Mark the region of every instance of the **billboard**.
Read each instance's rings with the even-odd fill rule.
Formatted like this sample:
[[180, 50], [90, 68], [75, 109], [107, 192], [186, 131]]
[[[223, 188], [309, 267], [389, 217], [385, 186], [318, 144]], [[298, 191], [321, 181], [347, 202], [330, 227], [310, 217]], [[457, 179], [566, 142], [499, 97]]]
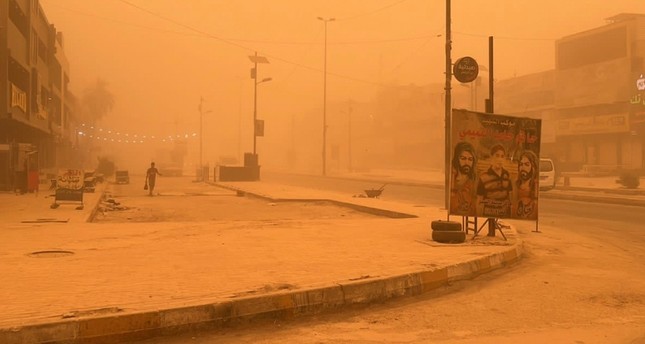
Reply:
[[541, 133], [541, 120], [453, 109], [452, 113], [450, 174], [449, 215], [455, 215], [494, 218], [506, 218], [536, 220], [538, 215], [539, 175], [539, 164]]

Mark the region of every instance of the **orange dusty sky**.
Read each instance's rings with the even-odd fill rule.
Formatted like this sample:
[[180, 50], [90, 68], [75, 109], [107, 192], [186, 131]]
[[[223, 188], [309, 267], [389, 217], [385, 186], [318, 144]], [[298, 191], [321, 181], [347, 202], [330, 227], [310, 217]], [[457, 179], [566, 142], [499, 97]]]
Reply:
[[[247, 57], [255, 52], [268, 58], [271, 63], [259, 65], [259, 79], [271, 77], [271, 81], [258, 85], [258, 118], [265, 118], [268, 127], [286, 125], [303, 114], [323, 111], [324, 23], [316, 17], [336, 18], [327, 24], [327, 104], [352, 101], [371, 101], [380, 85], [420, 85], [445, 81], [445, 1], [439, 0], [154, 0], [40, 0], [47, 18], [65, 36], [65, 50], [71, 65], [71, 90], [78, 95], [98, 78], [105, 79], [116, 98], [116, 107], [104, 125], [119, 129], [145, 127], [150, 133], [167, 131], [196, 132], [199, 125], [198, 105], [202, 96], [205, 110], [209, 110], [204, 124], [210, 133], [224, 137], [229, 133], [242, 134], [250, 130], [253, 113], [253, 82], [250, 78], [251, 63]], [[495, 36], [495, 76], [496, 80], [552, 69], [554, 65], [554, 40], [560, 37], [604, 25], [606, 18], [624, 12], [645, 13], [645, 2], [641, 0], [548, 0], [534, 1], [512, 0], [452, 0], [452, 61], [462, 56], [473, 56], [481, 65], [488, 66], [488, 36]], [[248, 152], [253, 140], [244, 140], [241, 149]]]

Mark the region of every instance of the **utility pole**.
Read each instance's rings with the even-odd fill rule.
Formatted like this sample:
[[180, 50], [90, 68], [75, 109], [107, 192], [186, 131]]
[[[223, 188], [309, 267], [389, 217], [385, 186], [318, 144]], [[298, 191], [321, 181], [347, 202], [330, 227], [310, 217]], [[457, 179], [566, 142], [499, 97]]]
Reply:
[[348, 103], [348, 170], [351, 174], [352, 170], [352, 113], [353, 109], [352, 108], [352, 103], [351, 98]]
[[322, 175], [326, 177], [326, 133], [327, 129], [326, 118], [326, 93], [327, 85], [326, 87], [327, 79], [327, 23], [336, 19], [334, 18], [330, 18], [326, 19], [321, 17], [316, 18], [324, 22], [324, 68], [323, 75], [324, 73], [323, 86], [323, 134], [322, 153]]
[[254, 101], [253, 124], [253, 155], [256, 156], [256, 150], [257, 134], [256, 130], [257, 124], [257, 84], [258, 86], [257, 77], [257, 58], [258, 56], [256, 51], [253, 59], [254, 63], [254, 71], [253, 75], [254, 79]]
[[451, 137], [450, 133], [451, 127], [451, 83], [452, 73], [451, 50], [451, 0], [446, 0], [446, 31], [445, 54], [445, 74], [446, 78], [445, 83], [445, 177], [444, 181], [445, 197], [445, 207], [447, 211], [447, 218], [449, 221], [449, 196], [450, 192], [449, 188], [450, 182], [450, 147]]
[[[489, 98], [486, 103], [486, 113], [494, 113], [494, 81], [494, 70], [493, 55], [494, 57], [493, 48], [493, 36], [489, 36], [489, 94]], [[495, 218], [488, 218], [488, 236], [495, 236], [495, 232], [498, 226], [497, 219]]]
[[200, 130], [199, 159], [199, 179], [200, 181], [204, 181], [203, 160], [203, 97], [200, 97], [199, 109], [200, 117]]
[[489, 36], [489, 107], [486, 111], [490, 113], [494, 113], [494, 70], [493, 59], [494, 55], [493, 48], [493, 36]]
[[205, 111], [203, 109], [203, 97], [200, 97], [200, 102], [198, 107], [200, 115], [200, 123], [199, 146], [199, 181], [204, 181], [205, 178], [203, 162], [203, 119], [204, 115], [212, 112], [211, 110]]
[[[238, 106], [238, 138], [237, 155], [238, 157], [242, 156], [241, 143], [241, 137], [242, 117], [242, 99], [240, 95], [240, 98]], [[242, 94], [242, 90], [240, 86], [240, 94]]]

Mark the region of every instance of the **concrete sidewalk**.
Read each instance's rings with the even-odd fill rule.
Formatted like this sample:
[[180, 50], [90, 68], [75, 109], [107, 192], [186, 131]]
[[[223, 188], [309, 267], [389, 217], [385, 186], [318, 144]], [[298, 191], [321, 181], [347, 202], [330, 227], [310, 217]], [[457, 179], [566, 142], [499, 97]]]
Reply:
[[[454, 245], [436, 243], [431, 240], [430, 221], [445, 218], [445, 210], [397, 203], [379, 199], [355, 198], [336, 193], [260, 182], [219, 183], [222, 188], [201, 184], [193, 187], [216, 189], [208, 193], [234, 197], [242, 194], [279, 207], [281, 203], [297, 200], [324, 201], [380, 216], [358, 219], [307, 218], [298, 217], [282, 220], [176, 222], [170, 223], [89, 223], [105, 190], [110, 191], [111, 185], [100, 185], [95, 194], [85, 194], [85, 209], [76, 211], [74, 205], [63, 205], [57, 209], [48, 208], [53, 200], [46, 193], [21, 195], [0, 194], [3, 212], [0, 217], [0, 275], [4, 277], [0, 289], [0, 344], [59, 342], [71, 343], [120, 342], [199, 328], [215, 328], [232, 321], [266, 317], [286, 318], [402, 296], [422, 294], [451, 281], [470, 278], [514, 262], [522, 256], [522, 246], [513, 229], [505, 230], [508, 240], [469, 235], [466, 243]], [[440, 184], [435, 175], [421, 173], [414, 177], [399, 171], [355, 178], [404, 183]], [[556, 189], [542, 194], [586, 192]], [[609, 180], [593, 179], [594, 185], [608, 185]], [[173, 207], [162, 197], [158, 197], [159, 206]], [[588, 182], [572, 180], [571, 184]]]
[[[59, 342], [71, 343], [120, 342], [199, 328], [215, 328], [232, 321], [267, 317], [284, 318], [315, 313], [402, 296], [422, 294], [451, 281], [470, 278], [514, 262], [521, 257], [522, 245], [512, 230], [506, 230], [507, 239], [469, 236], [467, 243], [454, 245], [436, 243], [431, 240], [430, 221], [446, 217], [441, 209], [417, 207], [374, 199], [349, 198], [332, 193], [257, 182], [223, 183], [224, 189], [217, 189], [236, 197], [239, 191], [249, 196], [257, 196], [262, 204], [300, 199], [317, 200], [325, 199], [354, 209], [379, 215], [360, 219], [300, 218], [266, 221], [217, 221], [143, 224], [139, 223], [107, 224], [83, 222], [81, 214], [90, 217], [93, 210], [87, 204], [84, 210], [65, 210], [55, 215], [71, 219], [67, 222], [24, 222], [16, 220], [41, 216], [54, 217], [45, 201], [33, 195], [0, 195], [1, 203], [29, 203], [32, 208], [22, 211], [23, 216], [1, 217], [2, 229], [0, 244], [0, 275], [4, 276], [0, 289], [0, 344]], [[153, 198], [163, 205], [164, 197]], [[203, 183], [203, 188], [216, 188]]]
[[47, 190], [45, 185], [41, 183], [41, 191], [34, 193], [17, 194], [8, 192], [0, 193], [0, 206], [2, 210], [0, 214], [0, 224], [13, 227], [29, 226], [33, 224], [64, 223], [82, 223], [90, 220], [106, 187], [106, 183], [100, 183], [96, 185], [95, 192], [87, 192], [83, 194], [83, 210], [76, 209], [82, 202], [56, 202], [61, 205], [54, 210], [50, 206], [55, 202], [54, 191]]

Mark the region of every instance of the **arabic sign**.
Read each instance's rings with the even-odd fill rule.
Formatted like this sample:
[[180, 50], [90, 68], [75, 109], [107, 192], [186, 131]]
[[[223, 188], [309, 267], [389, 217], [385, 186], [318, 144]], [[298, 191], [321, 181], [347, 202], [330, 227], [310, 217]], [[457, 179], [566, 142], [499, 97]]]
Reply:
[[60, 189], [70, 189], [75, 190], [82, 189], [84, 185], [84, 174], [82, 170], [78, 169], [60, 169], [57, 178], [57, 182], [56, 186]]
[[476, 60], [471, 57], [467, 56], [458, 59], [455, 63], [453, 67], [453, 73], [455, 77], [459, 82], [466, 83], [474, 81], [478, 77], [479, 68]]
[[640, 74], [636, 81], [636, 92], [630, 97], [629, 102], [636, 109], [643, 109], [639, 106], [645, 106], [645, 78], [643, 74]]
[[562, 120], [558, 120], [556, 131], [558, 136], [582, 134], [611, 133], [629, 132], [629, 128], [628, 114], [614, 114], [610, 115], [589, 116], [573, 118]]
[[464, 110], [453, 110], [451, 148], [451, 168], [449, 207], [449, 215], [537, 220], [538, 212], [539, 168], [539, 156], [541, 137], [541, 120], [473, 112]]

